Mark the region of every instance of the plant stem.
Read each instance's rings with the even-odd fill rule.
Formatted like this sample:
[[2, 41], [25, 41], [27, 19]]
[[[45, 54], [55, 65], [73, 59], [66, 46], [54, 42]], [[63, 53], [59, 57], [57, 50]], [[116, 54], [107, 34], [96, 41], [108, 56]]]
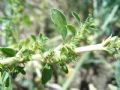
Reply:
[[[105, 50], [105, 49], [102, 44], [94, 44], [96, 45], [91, 45], [80, 47], [75, 48], [75, 52], [78, 54], [84, 52], [93, 51], [98, 50], [96, 51], [101, 50]], [[0, 60], [0, 64], [4, 65], [8, 64], [12, 64], [18, 62], [23, 62], [23, 58], [19, 57], [19, 53], [20, 53], [19, 51], [18, 53], [15, 57], [11, 57], [3, 59]], [[41, 59], [42, 61], [42, 58], [40, 54], [36, 54], [32, 55], [31, 59], [34, 60]], [[59, 47], [55, 49], [58, 50], [54, 52], [56, 52], [56, 54], [60, 52], [59, 49], [60, 46], [57, 46]], [[46, 51], [45, 54], [47, 53]]]
[[94, 16], [97, 16], [98, 12], [97, 7], [97, 0], [93, 0], [93, 6], [94, 10], [93, 13], [94, 11]]
[[101, 50], [105, 50], [105, 49], [102, 44], [95, 44], [97, 45], [92, 45], [86, 46], [75, 48], [75, 52], [78, 53], [89, 51], [93, 51], [97, 50], [95, 51]]

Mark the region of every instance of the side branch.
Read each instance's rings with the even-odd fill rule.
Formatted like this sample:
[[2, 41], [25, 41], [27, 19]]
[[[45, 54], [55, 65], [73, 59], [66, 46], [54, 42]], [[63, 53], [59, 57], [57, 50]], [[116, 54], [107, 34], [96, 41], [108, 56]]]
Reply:
[[104, 46], [102, 45], [104, 44], [95, 44], [97, 45], [92, 45], [80, 47], [75, 48], [75, 52], [78, 53], [89, 51], [96, 51], [101, 50], [105, 50]]

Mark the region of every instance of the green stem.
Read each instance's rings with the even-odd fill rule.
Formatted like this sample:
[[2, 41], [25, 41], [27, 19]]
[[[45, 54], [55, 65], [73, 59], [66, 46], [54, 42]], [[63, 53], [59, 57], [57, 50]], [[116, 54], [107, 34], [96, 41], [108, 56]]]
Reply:
[[94, 11], [94, 16], [97, 16], [98, 12], [97, 7], [97, 0], [93, 0], [93, 6], [94, 10], [93, 13]]
[[118, 9], [119, 5], [115, 5], [108, 17], [103, 24], [101, 28], [103, 29], [101, 30], [106, 30], [106, 28], [108, 25], [113, 19]]
[[89, 58], [89, 54], [91, 53], [88, 52], [84, 54], [79, 61], [76, 66], [73, 73], [64, 84], [61, 90], [67, 90], [74, 79], [77, 73], [81, 68], [85, 60], [87, 60]]

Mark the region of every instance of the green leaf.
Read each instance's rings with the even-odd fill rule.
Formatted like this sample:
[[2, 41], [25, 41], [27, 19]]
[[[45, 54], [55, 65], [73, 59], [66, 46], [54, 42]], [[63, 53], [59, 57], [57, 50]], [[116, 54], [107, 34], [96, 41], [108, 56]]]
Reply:
[[45, 84], [51, 79], [52, 75], [52, 70], [50, 66], [49, 65], [45, 65], [42, 71], [42, 84]]
[[24, 71], [24, 67], [18, 66], [17, 67], [18, 73], [20, 73], [24, 75], [26, 74], [25, 69]]
[[61, 55], [66, 55], [68, 53], [68, 49], [65, 47], [63, 47], [59, 50], [61, 50]]
[[61, 69], [66, 73], [68, 73], [68, 69], [66, 65], [65, 64], [61, 64]]
[[49, 39], [43, 34], [41, 32], [39, 35], [39, 40], [44, 43], [45, 42]]
[[9, 76], [8, 72], [4, 71], [2, 75], [2, 81], [5, 82]]
[[23, 56], [24, 60], [29, 61], [30, 59], [32, 53], [33, 55], [33, 51], [28, 49], [24, 49], [22, 53], [24, 57]]
[[72, 14], [76, 20], [80, 23], [80, 16], [75, 12], [72, 13]]
[[5, 82], [5, 86], [8, 87], [9, 87], [10, 82], [9, 84], [9, 82], [10, 78], [8, 77]]
[[51, 12], [51, 18], [54, 24], [57, 26], [58, 30], [57, 30], [62, 36], [64, 40], [67, 34], [67, 32], [66, 28], [67, 22], [65, 17], [63, 13], [60, 11], [56, 9], [52, 9]]
[[67, 26], [67, 30], [69, 30], [74, 36], [76, 33], [76, 28], [72, 25], [67, 25], [66, 28]]
[[4, 71], [2, 75], [2, 80], [6, 87], [10, 86], [9, 85], [9, 73], [5, 71]]
[[16, 52], [15, 50], [11, 48], [1, 47], [0, 50], [2, 53], [9, 57], [11, 57], [15, 56]]
[[23, 23], [29, 26], [31, 25], [31, 21], [29, 16], [28, 15], [24, 15], [23, 18]]
[[35, 41], [36, 41], [36, 36], [35, 35], [31, 35], [32, 40]]

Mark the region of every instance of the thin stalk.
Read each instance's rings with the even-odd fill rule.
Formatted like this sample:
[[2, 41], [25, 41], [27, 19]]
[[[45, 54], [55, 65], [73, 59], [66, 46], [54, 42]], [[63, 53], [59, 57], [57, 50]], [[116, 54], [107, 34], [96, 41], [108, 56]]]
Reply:
[[93, 10], [94, 14], [94, 17], [96, 17], [98, 13], [97, 10], [97, 0], [93, 0], [93, 4], [94, 12]]
[[85, 60], [87, 60], [89, 58], [89, 54], [91, 53], [88, 52], [84, 54], [79, 61], [76, 66], [73, 73], [70, 77], [69, 79], [68, 77], [68, 79], [64, 84], [61, 90], [67, 90], [71, 83], [74, 79], [77, 73], [81, 68]]
[[119, 5], [115, 5], [108, 17], [107, 17], [101, 27], [102, 31], [103, 32], [101, 32], [96, 36], [96, 40], [105, 33], [106, 29], [108, 25], [113, 19], [119, 7]]
[[108, 17], [106, 18], [101, 28], [103, 30], [105, 30], [108, 25], [113, 19], [113, 18], [115, 15], [118, 9], [119, 5], [115, 5]]

